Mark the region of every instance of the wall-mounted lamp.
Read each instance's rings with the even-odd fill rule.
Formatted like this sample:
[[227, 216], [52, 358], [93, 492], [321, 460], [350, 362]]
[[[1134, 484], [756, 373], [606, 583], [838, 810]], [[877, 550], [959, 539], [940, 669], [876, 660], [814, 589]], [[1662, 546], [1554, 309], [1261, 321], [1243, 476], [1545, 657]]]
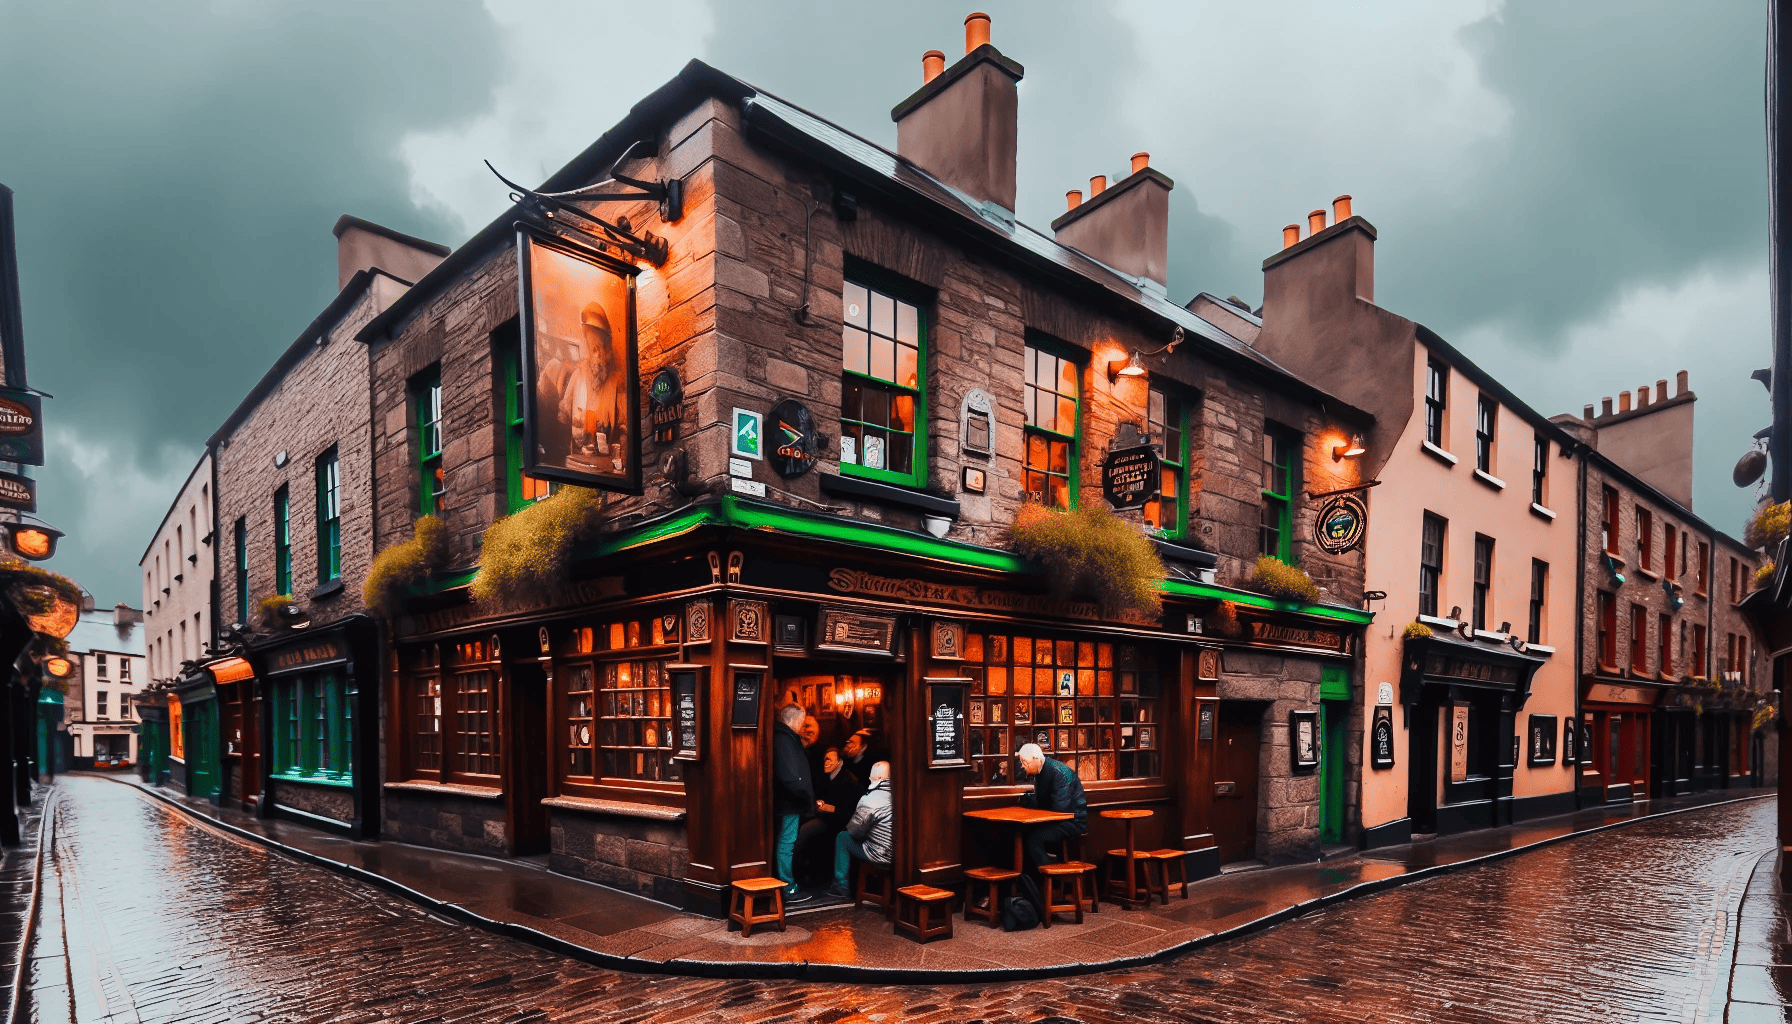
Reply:
[[1114, 384], [1119, 377], [1141, 377], [1146, 375], [1148, 371], [1142, 364], [1137, 350], [1130, 350], [1126, 361], [1115, 360], [1109, 362], [1107, 374], [1110, 384]]
[[1347, 458], [1356, 458], [1366, 453], [1363, 435], [1355, 434], [1348, 443], [1343, 443], [1333, 446], [1332, 457], [1334, 461], [1340, 461]]
[[68, 676], [73, 668], [72, 662], [67, 658], [59, 656], [54, 656], [44, 661], [44, 667], [49, 674], [56, 678], [63, 678]]
[[63, 536], [62, 532], [53, 528], [32, 524], [7, 524], [5, 528], [14, 552], [28, 561], [42, 561], [54, 556], [58, 539]]

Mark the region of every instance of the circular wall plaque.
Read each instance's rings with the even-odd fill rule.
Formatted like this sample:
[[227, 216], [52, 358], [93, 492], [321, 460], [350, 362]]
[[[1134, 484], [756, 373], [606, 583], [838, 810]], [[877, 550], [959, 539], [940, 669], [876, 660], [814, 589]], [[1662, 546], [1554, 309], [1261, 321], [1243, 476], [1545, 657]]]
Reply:
[[784, 477], [795, 477], [807, 472], [815, 464], [817, 444], [815, 420], [806, 406], [793, 399], [787, 399], [774, 406], [770, 413], [768, 463], [775, 472]]
[[1366, 526], [1366, 506], [1356, 495], [1345, 494], [1331, 497], [1322, 505], [1314, 527], [1315, 540], [1323, 551], [1334, 554], [1344, 553], [1354, 548], [1361, 542]]

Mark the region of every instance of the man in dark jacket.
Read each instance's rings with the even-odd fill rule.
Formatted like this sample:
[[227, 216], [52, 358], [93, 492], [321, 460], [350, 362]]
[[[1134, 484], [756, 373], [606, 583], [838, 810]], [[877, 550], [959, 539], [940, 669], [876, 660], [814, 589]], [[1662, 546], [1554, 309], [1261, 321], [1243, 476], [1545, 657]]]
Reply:
[[807, 858], [812, 872], [816, 864], [815, 856], [818, 851], [831, 858], [836, 834], [843, 830], [852, 815], [864, 788], [845, 767], [839, 750], [829, 746], [822, 755], [821, 772], [813, 777], [816, 796], [816, 816], [804, 821], [800, 828], [798, 842], [799, 862]]
[[1031, 827], [1025, 831], [1024, 844], [1025, 867], [1035, 872], [1039, 865], [1050, 861], [1049, 847], [1065, 839], [1085, 835], [1087, 830], [1087, 808], [1084, 788], [1075, 771], [1061, 761], [1047, 757], [1036, 743], [1021, 745], [1016, 757], [1024, 771], [1034, 777], [1034, 791], [1022, 797], [1022, 806], [1074, 814], [1074, 819]]
[[796, 883], [793, 860], [802, 819], [815, 813], [815, 797], [806, 757], [797, 729], [801, 727], [805, 714], [801, 707], [793, 704], [780, 709], [773, 737], [773, 810], [777, 826], [776, 865], [777, 877], [786, 882], [785, 903], [806, 901], [810, 897], [801, 893]]

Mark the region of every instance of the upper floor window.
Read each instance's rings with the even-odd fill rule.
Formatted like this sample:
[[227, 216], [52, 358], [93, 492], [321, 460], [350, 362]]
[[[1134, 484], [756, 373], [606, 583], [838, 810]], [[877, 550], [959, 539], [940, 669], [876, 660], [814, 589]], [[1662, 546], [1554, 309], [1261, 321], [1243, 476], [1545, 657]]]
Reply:
[[120, 718], [130, 718], [130, 694], [126, 693], [119, 693], [118, 710]]
[[1426, 400], [1426, 441], [1442, 449], [1445, 442], [1445, 418], [1449, 371], [1445, 365], [1432, 360], [1428, 365]]
[[96, 707], [97, 717], [101, 718], [105, 718], [109, 717], [108, 706], [108, 694], [106, 690], [96, 691]]
[[1149, 390], [1147, 417], [1150, 439], [1161, 451], [1161, 479], [1160, 496], [1144, 506], [1144, 522], [1172, 539], [1180, 539], [1186, 535], [1188, 497], [1185, 476], [1187, 461], [1187, 435], [1184, 403], [1179, 395], [1153, 387]]
[[1692, 652], [1690, 673], [1704, 679], [1709, 673], [1708, 660], [1707, 631], [1705, 626], [1701, 624], [1695, 624], [1692, 629]]
[[1491, 475], [1493, 471], [1493, 454], [1498, 404], [1486, 395], [1480, 395], [1477, 404], [1476, 451], [1476, 467], [1483, 472]]
[[1267, 423], [1263, 433], [1263, 468], [1262, 505], [1260, 515], [1260, 554], [1273, 557], [1293, 565], [1293, 497], [1299, 485], [1299, 436]]
[[925, 318], [918, 306], [849, 279], [843, 289], [843, 352], [840, 460], [842, 472], [917, 487], [926, 485]]
[[1438, 611], [1446, 525], [1446, 520], [1427, 511], [1424, 515], [1421, 542], [1421, 567], [1419, 585], [1419, 613], [1423, 615], [1436, 616]]
[[1670, 579], [1677, 578], [1676, 562], [1678, 531], [1669, 523], [1664, 523], [1663, 536], [1664, 546], [1663, 575]]
[[320, 583], [339, 578], [341, 574], [340, 485], [339, 451], [333, 447], [318, 458], [316, 467], [317, 529], [317, 557], [318, 579]]
[[275, 585], [277, 594], [288, 595], [292, 594], [292, 577], [289, 492], [287, 487], [283, 485], [275, 492], [274, 507], [275, 556]]
[[1654, 525], [1652, 512], [1639, 506], [1636, 511], [1638, 567], [1644, 571], [1652, 571], [1654, 567], [1653, 556]]
[[1602, 491], [1602, 547], [1608, 554], [1617, 555], [1619, 548], [1619, 500], [1617, 492], [1609, 486], [1603, 486]]
[[443, 509], [445, 493], [445, 478], [442, 460], [443, 437], [442, 416], [442, 389], [439, 368], [433, 368], [413, 381], [411, 388], [417, 419], [417, 447], [420, 474], [419, 495], [420, 515], [439, 515]]
[[1663, 677], [1671, 676], [1673, 667], [1672, 630], [1672, 617], [1668, 614], [1658, 614], [1658, 672]]
[[[523, 473], [525, 438], [522, 394], [523, 380], [519, 346], [512, 328], [510, 341], [500, 348], [499, 363], [503, 382], [503, 406], [505, 421], [506, 504], [508, 513], [513, 513], [550, 495], [557, 488], [549, 482]], [[437, 462], [439, 478], [439, 453]]]
[[1025, 460], [1022, 485], [1030, 499], [1062, 510], [1073, 506], [1077, 473], [1076, 449], [1079, 422], [1080, 368], [1075, 362], [1029, 343], [1024, 349], [1025, 382], [1023, 399], [1026, 417]]
[[1741, 565], [1738, 559], [1733, 556], [1729, 558], [1729, 600], [1734, 603], [1740, 600]]
[[1527, 643], [1540, 645], [1543, 641], [1547, 591], [1548, 564], [1533, 558], [1531, 574], [1531, 588], [1527, 629]]
[[1549, 441], [1540, 435], [1534, 438], [1534, 447], [1532, 477], [1532, 502], [1541, 507], [1547, 507], [1547, 494], [1546, 490], [1549, 448]]
[[128, 684], [131, 677], [131, 663], [128, 656], [120, 660], [120, 680]]
[[1617, 653], [1615, 595], [1602, 590], [1597, 593], [1596, 634], [1599, 662], [1603, 670], [1614, 674], [1617, 670]]
[[1711, 560], [1710, 548], [1707, 542], [1701, 541], [1698, 545], [1698, 563], [1696, 567], [1697, 581], [1697, 593], [1706, 596], [1709, 592], [1709, 576]]
[[108, 659], [106, 653], [102, 652], [96, 652], [95, 657], [96, 670], [97, 674], [101, 678], [106, 678], [108, 675]]
[[246, 518], [237, 518], [234, 527], [235, 560], [234, 564], [235, 580], [236, 623], [247, 625], [249, 621], [248, 572], [249, 568], [247, 538]]
[[1630, 625], [1630, 668], [1635, 675], [1648, 675], [1646, 648], [1647, 642], [1647, 610], [1644, 606], [1632, 604], [1631, 608]]
[[1471, 625], [1476, 631], [1486, 630], [1490, 598], [1494, 542], [1492, 538], [1477, 534], [1475, 538], [1474, 557], [1474, 573], [1471, 618]]

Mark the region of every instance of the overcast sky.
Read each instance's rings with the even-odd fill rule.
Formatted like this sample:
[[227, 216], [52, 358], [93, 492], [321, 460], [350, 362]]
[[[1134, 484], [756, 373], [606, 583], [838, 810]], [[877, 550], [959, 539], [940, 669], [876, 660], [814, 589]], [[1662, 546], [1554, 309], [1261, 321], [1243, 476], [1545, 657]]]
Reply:
[[[510, 175], [540, 181], [695, 56], [893, 148], [890, 108], [919, 85], [921, 52], [961, 53], [965, 3], [501, 0], [357, 3], [185, 0], [97, 3], [0, 0], [0, 181], [16, 189], [30, 382], [51, 394], [40, 514], [70, 534], [54, 563], [108, 603], [142, 601], [136, 563], [207, 437], [335, 292], [333, 221], [346, 212], [454, 246], [503, 209], [504, 194], [479, 163], [488, 158]], [[1746, 374], [1769, 361], [1762, 74], [1766, 8], [1761, 2], [1386, 0], [1377, 3], [980, 1], [993, 17], [993, 43], [1028, 70], [1021, 87], [1020, 218], [1043, 228], [1091, 174], [1121, 175], [1137, 149], [1173, 179], [1170, 293], [1180, 302], [1203, 290], [1261, 301], [1261, 260], [1279, 247], [1279, 228], [1344, 192], [1378, 229], [1377, 303], [1436, 329], [1548, 415], [1689, 369], [1698, 402], [1696, 511], [1735, 534], [1754, 497], [1729, 483], [1729, 468], [1769, 416], [1765, 391]]]

